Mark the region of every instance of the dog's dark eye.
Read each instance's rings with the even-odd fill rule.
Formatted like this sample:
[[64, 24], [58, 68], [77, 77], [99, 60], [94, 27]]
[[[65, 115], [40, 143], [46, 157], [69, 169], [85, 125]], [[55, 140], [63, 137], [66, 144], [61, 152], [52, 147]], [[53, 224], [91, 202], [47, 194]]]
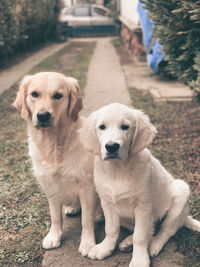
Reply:
[[125, 124], [122, 124], [121, 127], [122, 130], [125, 131], [129, 129], [129, 126]]
[[58, 93], [57, 93], [53, 95], [53, 99], [58, 100], [62, 98], [64, 96], [62, 94]]
[[104, 124], [101, 124], [99, 127], [100, 130], [105, 130], [105, 128], [106, 128]]
[[32, 97], [37, 98], [39, 97], [39, 95], [37, 91], [33, 91], [31, 94]]

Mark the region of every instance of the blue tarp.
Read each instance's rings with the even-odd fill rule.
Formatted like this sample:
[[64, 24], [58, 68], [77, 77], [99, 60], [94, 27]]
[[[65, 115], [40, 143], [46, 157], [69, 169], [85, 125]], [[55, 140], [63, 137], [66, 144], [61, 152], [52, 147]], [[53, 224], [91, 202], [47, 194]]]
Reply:
[[148, 11], [142, 7], [142, 3], [139, 2], [137, 8], [140, 18], [143, 34], [144, 44], [147, 56], [147, 60], [149, 65], [155, 75], [158, 71], [158, 67], [161, 62], [162, 61], [164, 56], [164, 52], [162, 51], [162, 47], [159, 43], [158, 40], [153, 37], [153, 27], [154, 27], [153, 23], [150, 18], [149, 20], [148, 13]]

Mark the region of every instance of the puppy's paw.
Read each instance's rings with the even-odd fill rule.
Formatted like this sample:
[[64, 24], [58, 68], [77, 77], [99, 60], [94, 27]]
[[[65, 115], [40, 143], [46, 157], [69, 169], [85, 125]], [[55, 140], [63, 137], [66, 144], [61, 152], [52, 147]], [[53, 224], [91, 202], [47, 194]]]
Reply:
[[65, 206], [64, 209], [64, 214], [67, 216], [73, 216], [79, 214], [81, 209], [79, 208], [81, 207], [71, 206]]
[[131, 260], [130, 265], [129, 263], [129, 267], [149, 267], [150, 265], [150, 261], [151, 260], [147, 259], [141, 257], [140, 259], [135, 259], [135, 258]]
[[79, 247], [79, 251], [81, 255], [85, 257], [88, 256], [89, 252], [91, 249], [91, 248], [95, 246], [95, 241], [91, 240], [83, 239], [85, 240], [82, 240]]
[[131, 235], [129, 236], [122, 241], [119, 245], [119, 250], [123, 252], [129, 252], [133, 250], [133, 235]]
[[119, 250], [122, 252], [131, 252], [133, 249], [133, 245], [132, 244], [130, 245], [131, 244], [120, 243], [119, 246]]
[[59, 247], [61, 244], [61, 237], [54, 234], [50, 231], [44, 239], [43, 242], [43, 248], [46, 249], [50, 249]]
[[90, 251], [88, 255], [89, 258], [92, 259], [102, 260], [111, 254], [113, 250], [110, 249], [106, 247], [102, 244], [103, 242], [93, 247]]
[[151, 256], [153, 257], [158, 255], [162, 248], [162, 245], [160, 241], [155, 238], [156, 239], [153, 239], [150, 245], [150, 249], [149, 250], [150, 256]]

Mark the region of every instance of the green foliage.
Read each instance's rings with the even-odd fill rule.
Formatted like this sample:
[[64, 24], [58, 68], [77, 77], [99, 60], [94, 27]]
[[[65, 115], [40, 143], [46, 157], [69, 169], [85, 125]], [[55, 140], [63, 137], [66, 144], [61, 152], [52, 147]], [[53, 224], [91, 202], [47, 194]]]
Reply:
[[1, 0], [0, 3], [0, 59], [2, 64], [6, 58], [10, 56], [19, 51], [23, 51], [27, 48], [45, 41], [46, 40], [55, 33], [59, 0]]
[[145, 5], [149, 12], [149, 16], [153, 21], [155, 25], [155, 34], [159, 39], [160, 44], [162, 44], [166, 55], [165, 60], [169, 63], [166, 69], [169, 72], [175, 77], [187, 84], [200, 96], [200, 1], [198, 0], [146, 0]]

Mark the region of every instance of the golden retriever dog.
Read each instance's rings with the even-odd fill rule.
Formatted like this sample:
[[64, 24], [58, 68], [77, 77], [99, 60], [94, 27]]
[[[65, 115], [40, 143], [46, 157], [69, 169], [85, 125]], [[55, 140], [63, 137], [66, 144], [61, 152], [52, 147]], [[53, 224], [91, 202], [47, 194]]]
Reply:
[[[170, 237], [173, 236], [180, 227], [184, 226], [200, 232], [200, 223], [189, 215], [189, 199], [190, 193], [189, 186], [183, 181], [179, 179], [174, 179], [146, 147], [151, 144], [156, 133], [156, 129], [150, 122], [149, 117], [139, 110], [129, 108], [121, 104], [114, 103], [101, 108], [93, 113], [87, 118], [80, 131], [81, 139], [87, 149], [91, 151], [95, 154], [94, 167], [94, 179], [96, 188], [100, 198], [105, 218], [105, 226], [106, 236], [103, 241], [92, 248], [88, 254], [88, 258], [101, 260], [110, 255], [114, 249], [119, 235], [120, 228], [120, 224], [125, 225], [132, 231], [134, 230], [134, 234], [126, 238], [120, 245], [120, 249], [124, 250], [129, 246], [133, 244], [133, 256], [129, 266], [132, 267], [146, 267], [150, 265], [149, 255], [154, 256], [158, 255], [161, 250]], [[164, 218], [161, 228], [157, 235], [153, 236], [154, 226], [155, 222]]]
[[43, 248], [48, 249], [59, 247], [61, 243], [62, 229], [62, 208], [65, 204], [65, 213], [75, 213], [81, 206], [82, 212], [82, 232], [79, 250], [82, 255], [86, 256], [91, 248], [95, 245], [94, 228], [94, 213], [96, 197], [93, 180], [93, 155], [86, 150], [81, 142], [77, 130], [81, 127], [82, 121], [77, 115], [82, 108], [82, 100], [79, 94], [79, 86], [77, 80], [59, 73], [51, 72], [43, 72], [30, 76], [26, 76], [22, 81], [15, 101], [13, 104], [17, 109], [21, 111], [21, 117], [28, 122], [28, 133], [29, 153], [32, 160], [34, 173], [45, 192], [48, 199], [51, 217], [51, 227], [49, 232], [43, 241]]

